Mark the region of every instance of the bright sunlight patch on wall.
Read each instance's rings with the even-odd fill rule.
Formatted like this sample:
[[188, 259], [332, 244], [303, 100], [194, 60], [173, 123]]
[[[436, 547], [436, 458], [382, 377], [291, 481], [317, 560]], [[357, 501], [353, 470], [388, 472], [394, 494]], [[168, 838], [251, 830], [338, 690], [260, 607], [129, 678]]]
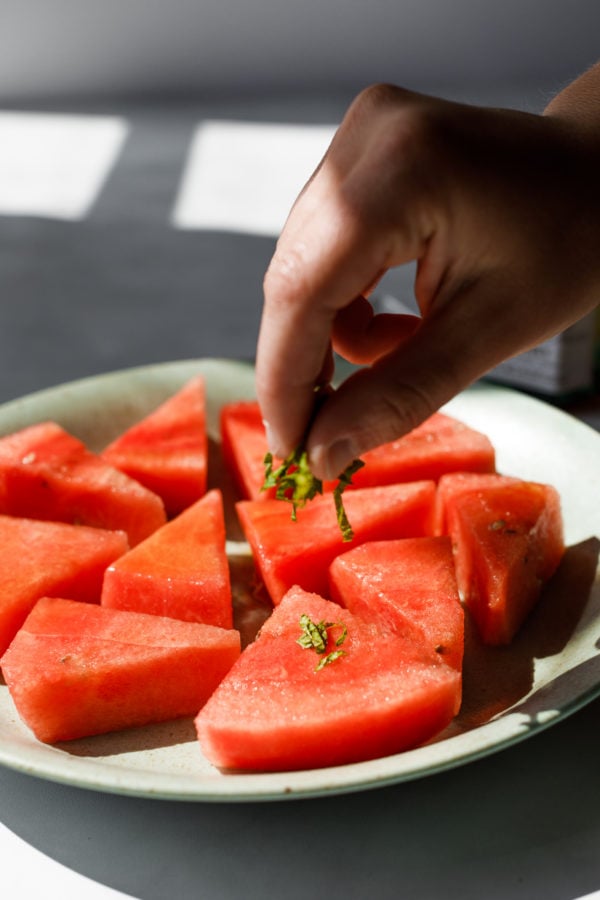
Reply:
[[318, 164], [329, 144], [335, 130], [334, 126], [262, 123], [207, 120], [198, 125], [191, 144], [172, 217], [173, 224], [180, 229], [206, 229], [231, 231], [270, 236], [278, 235], [297, 195]]
[[45, 113], [0, 111], [0, 215], [30, 216], [70, 220], [83, 218], [92, 206], [119, 154], [128, 130], [127, 122], [117, 117]]

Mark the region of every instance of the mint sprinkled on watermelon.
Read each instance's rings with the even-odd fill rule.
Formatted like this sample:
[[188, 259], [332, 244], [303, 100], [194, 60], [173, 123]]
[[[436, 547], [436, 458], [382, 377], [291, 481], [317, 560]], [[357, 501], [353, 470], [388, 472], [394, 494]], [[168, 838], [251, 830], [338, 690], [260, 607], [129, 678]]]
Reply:
[[[298, 447], [275, 468], [272, 453], [267, 453], [264, 458], [265, 478], [261, 490], [275, 488], [275, 498], [292, 503], [292, 520], [297, 521], [297, 510], [303, 507], [318, 494], [323, 494], [323, 482], [314, 476], [310, 469], [306, 450]], [[354, 534], [342, 502], [342, 493], [351, 483], [352, 475], [365, 464], [357, 458], [338, 477], [338, 483], [333, 492], [333, 496], [337, 519], [344, 541], [352, 541]]]
[[351, 484], [352, 476], [365, 464], [361, 459], [356, 459], [338, 476], [338, 484], [333, 492], [334, 501], [336, 510], [337, 520], [341, 530], [344, 542], [352, 540], [354, 534], [343, 505], [342, 496], [343, 491]]
[[[314, 476], [310, 468], [304, 442], [303, 442], [275, 468], [272, 453], [267, 453], [264, 458], [265, 477], [261, 490], [275, 488], [275, 498], [292, 503], [292, 520], [297, 522], [297, 510], [319, 494], [323, 494], [323, 482]], [[352, 477], [365, 463], [357, 458], [338, 476], [338, 483], [333, 492], [333, 496], [338, 524], [342, 533], [343, 542], [352, 541], [354, 534], [342, 502], [342, 493], [351, 483]], [[315, 402], [311, 423], [331, 392], [331, 386], [323, 384], [314, 387]]]
[[328, 639], [327, 628], [333, 623], [326, 623], [322, 621], [318, 623], [314, 623], [307, 614], [303, 614], [300, 618], [300, 624], [302, 631], [301, 637], [296, 642], [305, 649], [313, 649], [318, 653], [325, 653]]
[[300, 625], [302, 633], [296, 642], [304, 649], [314, 649], [316, 653], [322, 656], [314, 671], [320, 671], [324, 666], [333, 662], [345, 654], [343, 650], [335, 650], [326, 655], [329, 638], [328, 630], [334, 628], [341, 628], [341, 633], [335, 640], [335, 646], [340, 647], [346, 639], [347, 629], [343, 623], [338, 623], [321, 621], [317, 623], [313, 622], [308, 615], [304, 614], [300, 617]]
[[275, 498], [292, 503], [292, 518], [295, 522], [297, 518], [297, 509], [302, 507], [315, 496], [323, 493], [322, 481], [313, 475], [308, 464], [308, 457], [305, 450], [297, 448], [277, 467], [273, 468], [273, 457], [271, 453], [267, 453], [264, 459], [265, 471], [265, 479], [261, 490], [276, 488]]
[[321, 658], [321, 659], [317, 665], [315, 671], [319, 671], [327, 665], [333, 662], [346, 654], [344, 650], [336, 650]]

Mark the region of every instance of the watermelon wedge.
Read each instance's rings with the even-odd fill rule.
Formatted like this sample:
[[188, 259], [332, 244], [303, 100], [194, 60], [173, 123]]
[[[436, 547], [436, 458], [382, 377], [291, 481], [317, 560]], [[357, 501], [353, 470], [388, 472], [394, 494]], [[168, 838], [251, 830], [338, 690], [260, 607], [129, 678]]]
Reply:
[[0, 559], [0, 654], [6, 649], [38, 599], [45, 595], [67, 596], [75, 600], [99, 603], [103, 576], [107, 566], [128, 550], [127, 535], [122, 532], [66, 524], [25, 519], [0, 515], [0, 543], [3, 550]]
[[106, 462], [130, 476], [161, 497], [169, 517], [176, 515], [206, 493], [208, 444], [206, 430], [205, 385], [203, 376], [197, 376], [189, 381], [176, 393], [143, 419], [132, 426], [104, 449], [101, 456]]
[[0, 514], [79, 524], [127, 532], [130, 545], [134, 545], [165, 523], [166, 519], [163, 503], [159, 497], [101, 459], [75, 437], [52, 421], [31, 426], [0, 439]]
[[353, 490], [344, 493], [344, 505], [354, 532], [354, 539], [348, 543], [342, 540], [331, 495], [317, 496], [298, 512], [297, 521], [292, 521], [288, 504], [281, 500], [239, 501], [236, 506], [241, 525], [252, 550], [257, 567], [273, 603], [277, 604], [288, 590], [295, 584], [326, 597], [328, 589], [328, 568], [334, 558], [349, 549], [367, 541], [430, 535], [432, 531], [436, 484], [432, 480], [412, 483]]
[[110, 609], [60, 598], [41, 598], [0, 660], [3, 674], [19, 715], [40, 741], [52, 743], [196, 714], [240, 654], [239, 634], [235, 631], [155, 616]]
[[[395, 441], [387, 443], [364, 454], [362, 458], [365, 464], [352, 478], [353, 488], [423, 480], [437, 480], [447, 472], [466, 471], [490, 473], [495, 471], [495, 450], [487, 436], [454, 418], [442, 413], [436, 413], [408, 434]], [[221, 412], [221, 435], [224, 457], [241, 496], [246, 499], [257, 499], [266, 495], [260, 492], [265, 472], [263, 460], [268, 448], [263, 422], [258, 404], [254, 400], [225, 405]], [[330, 490], [338, 483], [334, 481], [324, 483], [324, 491]]]
[[457, 579], [460, 592], [477, 626], [483, 641], [488, 644], [505, 644], [510, 642], [539, 598], [542, 587], [558, 567], [564, 551], [562, 518], [559, 495], [552, 486], [517, 480], [514, 484], [505, 484], [476, 491], [460, 492], [446, 502], [448, 528], [455, 551]]
[[460, 671], [464, 652], [464, 614], [459, 598], [450, 539], [446, 537], [424, 537], [387, 541], [369, 542], [340, 555], [332, 563], [329, 574], [331, 598], [355, 614], [401, 634], [422, 640], [449, 665]]
[[365, 453], [362, 458], [365, 464], [352, 480], [357, 487], [429, 479], [437, 481], [443, 474], [456, 471], [495, 472], [495, 449], [487, 436], [446, 414], [437, 412], [412, 431], [400, 438]]
[[259, 406], [256, 401], [239, 401], [223, 405], [220, 412], [220, 424], [221, 446], [224, 461], [241, 498], [255, 500], [261, 497], [274, 496], [274, 490], [262, 494], [261, 489], [265, 476], [264, 458], [268, 450], [266, 435]]
[[439, 479], [436, 497], [434, 531], [436, 535], [448, 534], [448, 527], [446, 509], [458, 495], [489, 488], [512, 484], [521, 480], [515, 477], [496, 473], [455, 472], [444, 475]]
[[[460, 675], [419, 644], [382, 630], [321, 597], [293, 587], [263, 626], [257, 640], [249, 645], [194, 720], [203, 754], [217, 767], [227, 770], [265, 771], [307, 769], [351, 763], [401, 752], [432, 738], [450, 723], [460, 703]], [[324, 654], [297, 643], [307, 633], [302, 617], [307, 617], [312, 625], [335, 623], [327, 629]]]
[[228, 562], [225, 549], [225, 527], [222, 496], [220, 490], [214, 489], [112, 564], [106, 571], [101, 602], [103, 606], [154, 614], [195, 622], [202, 622], [226, 628], [232, 628], [232, 598]]
[[[467, 471], [472, 472], [495, 472], [496, 458], [494, 447], [486, 435], [443, 413], [435, 413], [407, 435], [364, 454], [362, 459], [365, 464], [352, 478], [352, 488], [368, 487], [399, 482], [437, 480], [447, 472]], [[260, 409], [255, 400], [226, 404], [221, 411], [221, 441], [224, 457], [241, 497], [251, 500], [266, 496], [261, 490], [265, 475], [264, 459], [268, 446]], [[325, 491], [331, 490], [338, 482], [333, 480], [322, 485]]]

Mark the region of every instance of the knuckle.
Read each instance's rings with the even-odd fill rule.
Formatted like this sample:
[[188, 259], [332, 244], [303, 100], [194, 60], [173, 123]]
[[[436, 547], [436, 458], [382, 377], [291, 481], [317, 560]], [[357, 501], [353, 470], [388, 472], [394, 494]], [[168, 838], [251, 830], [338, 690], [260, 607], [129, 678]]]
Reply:
[[305, 255], [302, 244], [282, 249], [277, 249], [268, 267], [263, 280], [263, 287], [265, 298], [274, 305], [294, 303], [307, 294], [308, 290]]
[[358, 107], [373, 108], [380, 108], [395, 105], [406, 100], [410, 96], [410, 92], [390, 83], [381, 82], [372, 84], [363, 89], [359, 94], [356, 101]]

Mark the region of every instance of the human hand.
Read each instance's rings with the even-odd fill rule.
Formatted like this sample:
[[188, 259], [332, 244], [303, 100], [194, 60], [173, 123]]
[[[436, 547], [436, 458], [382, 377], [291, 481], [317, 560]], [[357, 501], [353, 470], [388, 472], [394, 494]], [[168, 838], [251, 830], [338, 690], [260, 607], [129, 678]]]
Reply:
[[[265, 302], [257, 352], [256, 385], [273, 453], [283, 457], [304, 440], [316, 476], [334, 478], [354, 456], [406, 433], [467, 385], [506, 358], [531, 347], [564, 329], [594, 307], [600, 292], [600, 216], [598, 134], [558, 115], [542, 116], [454, 104], [384, 85], [365, 90], [349, 109], [325, 157], [292, 209], [265, 277]], [[375, 316], [366, 298], [385, 270], [416, 259], [415, 295], [421, 316]], [[322, 403], [314, 416], [314, 388], [331, 378], [331, 347], [351, 362], [364, 365]]]

